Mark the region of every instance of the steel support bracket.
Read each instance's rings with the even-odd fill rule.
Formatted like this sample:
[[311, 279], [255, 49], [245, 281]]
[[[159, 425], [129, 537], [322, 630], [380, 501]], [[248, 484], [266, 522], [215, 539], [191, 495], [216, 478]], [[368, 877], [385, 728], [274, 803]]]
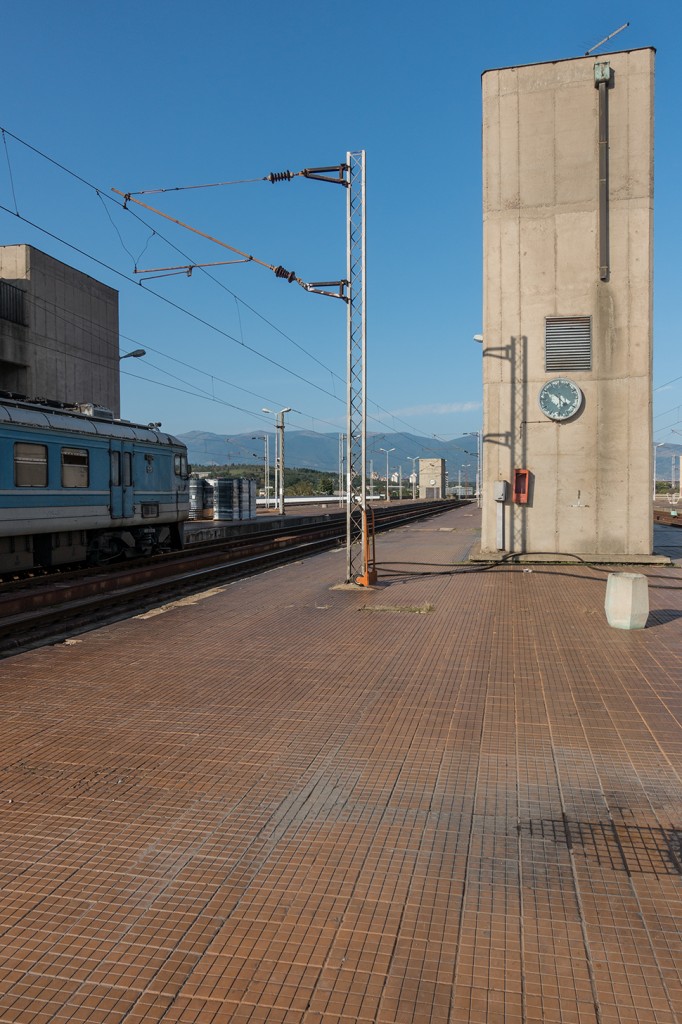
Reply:
[[[342, 185], [349, 188], [349, 182], [346, 176], [350, 168], [348, 164], [343, 163], [336, 166], [331, 166], [307, 168], [300, 172], [301, 176], [314, 180], [323, 181]], [[337, 177], [328, 176], [331, 171], [337, 171]]]

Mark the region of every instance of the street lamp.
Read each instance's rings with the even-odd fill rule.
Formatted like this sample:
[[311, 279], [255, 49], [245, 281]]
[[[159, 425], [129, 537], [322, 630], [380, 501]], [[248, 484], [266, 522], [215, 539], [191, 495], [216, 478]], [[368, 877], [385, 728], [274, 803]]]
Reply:
[[270, 484], [269, 481], [269, 438], [267, 432], [262, 435], [251, 436], [253, 440], [262, 440], [264, 444], [264, 482], [265, 506], [268, 511], [270, 506], [269, 497]]
[[276, 415], [276, 427], [277, 431], [276, 440], [275, 477], [275, 487], [279, 501], [279, 509], [280, 515], [285, 515], [284, 494], [284, 415], [293, 410], [289, 407], [284, 408], [277, 412], [274, 412], [268, 408], [263, 407], [262, 411], [271, 415]]
[[339, 504], [342, 504], [344, 500], [344, 480], [345, 458], [345, 451], [346, 433], [339, 433], [338, 473]]
[[653, 501], [656, 502], [656, 485], [657, 481], [656, 460], [656, 451], [658, 447], [664, 446], [665, 442], [660, 442], [658, 443], [654, 442], [653, 465]]
[[420, 457], [413, 457], [407, 456], [408, 459], [413, 462], [413, 467], [411, 476], [412, 478], [412, 499], [415, 500], [416, 496], [416, 486], [417, 476], [415, 463], [419, 462]]
[[482, 435], [481, 431], [475, 431], [471, 432], [466, 432], [464, 436], [475, 436], [477, 439], [477, 458], [476, 485], [477, 508], [481, 508], [481, 492], [482, 470]]
[[[674, 453], [671, 457], [671, 498], [675, 491], [675, 457]], [[678, 501], [679, 499], [679, 493], [682, 493], [682, 464], [681, 462]], [[678, 434], [682, 434], [681, 430], [671, 429], [671, 433]]]
[[119, 356], [119, 361], [126, 358], [138, 358], [142, 357], [146, 355], [146, 350], [140, 348]]
[[386, 453], [386, 500], [390, 502], [389, 481], [389, 453], [395, 451], [395, 448], [385, 449], [380, 447], [379, 450]]

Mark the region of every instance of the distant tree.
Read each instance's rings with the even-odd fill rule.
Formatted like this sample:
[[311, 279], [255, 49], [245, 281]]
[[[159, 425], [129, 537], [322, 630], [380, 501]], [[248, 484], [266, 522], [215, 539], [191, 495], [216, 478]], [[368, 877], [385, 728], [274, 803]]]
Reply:
[[[320, 495], [325, 496], [333, 495], [338, 486], [338, 475], [307, 468], [285, 467], [285, 493], [289, 495], [310, 496]], [[255, 480], [259, 488], [264, 488], [264, 470], [262, 466], [251, 464], [235, 464], [225, 465], [193, 464], [192, 471], [196, 475], [219, 479], [226, 478], [246, 478]], [[272, 481], [272, 470], [270, 477]]]
[[285, 489], [287, 493], [292, 496], [313, 496], [314, 492], [313, 487], [310, 481], [303, 480], [299, 480], [295, 483], [290, 485]]

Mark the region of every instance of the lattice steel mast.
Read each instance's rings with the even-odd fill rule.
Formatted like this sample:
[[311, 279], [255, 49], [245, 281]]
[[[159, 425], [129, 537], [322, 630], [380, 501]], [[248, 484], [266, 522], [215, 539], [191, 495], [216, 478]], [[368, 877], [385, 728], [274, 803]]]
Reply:
[[366, 577], [375, 571], [368, 565], [369, 555], [366, 498], [366, 277], [365, 273], [366, 251], [365, 212], [366, 199], [365, 178], [365, 151], [347, 153], [348, 177], [347, 202], [347, 253], [348, 309], [347, 348], [347, 427], [348, 449], [347, 472], [347, 582], [374, 582]]
[[[293, 272], [254, 257], [143, 202], [134, 196], [155, 192], [176, 191], [181, 189], [155, 189], [134, 193], [111, 189], [124, 199], [124, 208], [134, 203], [229, 250], [242, 259], [224, 262], [254, 262], [274, 272], [277, 277], [298, 284], [309, 292], [343, 300], [348, 306], [347, 331], [347, 551], [346, 582], [370, 585], [376, 581], [373, 547], [374, 539], [368, 523], [366, 468], [366, 289], [365, 270], [366, 248], [365, 217], [365, 151], [347, 152], [347, 163], [336, 166], [308, 168], [301, 171], [273, 173], [254, 181], [284, 182], [299, 177], [342, 185], [347, 189], [347, 280], [306, 282]], [[193, 264], [189, 265], [139, 270], [136, 266], [134, 273], [149, 274], [191, 273], [194, 268], [221, 264]], [[236, 183], [221, 182], [192, 187], [203, 188]]]

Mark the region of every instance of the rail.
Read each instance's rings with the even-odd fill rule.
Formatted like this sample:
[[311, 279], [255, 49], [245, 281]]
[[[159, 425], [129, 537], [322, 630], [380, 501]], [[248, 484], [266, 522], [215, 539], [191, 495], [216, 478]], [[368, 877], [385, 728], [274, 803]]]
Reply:
[[[59, 635], [86, 631], [106, 621], [127, 617], [143, 609], [175, 599], [182, 594], [247, 576], [337, 546], [345, 537], [345, 514], [337, 514], [319, 522], [283, 522], [281, 532], [266, 534], [252, 534], [218, 543], [196, 545], [185, 551], [159, 556], [140, 562], [50, 576], [0, 587], [0, 657], [43, 643]], [[410, 506], [405, 509], [378, 509], [376, 530], [387, 530], [467, 504], [463, 501], [441, 501]]]

